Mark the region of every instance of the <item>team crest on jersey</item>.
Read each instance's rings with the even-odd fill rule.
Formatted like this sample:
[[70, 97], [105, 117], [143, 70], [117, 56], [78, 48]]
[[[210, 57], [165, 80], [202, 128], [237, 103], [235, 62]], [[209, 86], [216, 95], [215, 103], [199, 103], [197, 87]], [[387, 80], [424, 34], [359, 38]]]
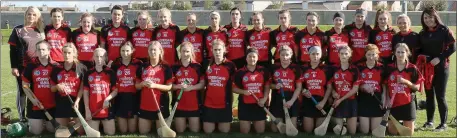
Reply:
[[189, 42], [189, 38], [185, 37], [184, 40], [184, 42]]
[[309, 78], [309, 73], [307, 73], [303, 76], [306, 78]]
[[333, 38], [330, 38], [331, 43], [332, 42], [335, 42], [335, 38], [331, 37]]
[[228, 37], [231, 37], [231, 33], [229, 32], [227, 32]]
[[254, 75], [250, 76], [251, 80], [254, 81], [255, 81], [255, 80], [257, 76], [258, 75]]
[[59, 73], [59, 75], [57, 75], [57, 79], [59, 82], [62, 78], [62, 77]]
[[280, 73], [279, 72], [275, 72], [274, 75], [274, 76], [279, 77], [280, 75]]
[[157, 33], [157, 37], [161, 37], [161, 33]]
[[113, 32], [111, 31], [109, 31], [108, 34], [108, 36], [113, 36]]
[[394, 74], [393, 76], [392, 74], [390, 77], [390, 81], [391, 79], [393, 81], [395, 78]]
[[144, 70], [142, 74], [145, 75], [146, 75], [148, 71], [146, 70]]
[[120, 70], [118, 70], [117, 73], [118, 76], [121, 76], [122, 75], [122, 71]]
[[208, 68], [207, 72], [210, 73], [212, 72], [212, 69], [210, 68]]
[[92, 77], [94, 76], [89, 76], [88, 78], [89, 82], [92, 82], [94, 78]]
[[208, 41], [211, 41], [212, 39], [211, 35], [210, 37], [209, 35], [207, 38]]
[[83, 37], [84, 42], [90, 41], [88, 40], [90, 39], [86, 36]]
[[39, 76], [40, 75], [40, 71], [36, 70], [34, 73], [35, 76]]
[[381, 36], [376, 36], [376, 40], [378, 41], [381, 40]]
[[339, 77], [339, 75], [337, 73], [334, 75], [335, 79], [338, 79]]
[[78, 37], [77, 40], [79, 42], [82, 40], [81, 37]]
[[351, 37], [352, 36], [355, 36], [355, 33], [354, 32], [350, 32]]
[[145, 32], [141, 32], [140, 35], [142, 37], [146, 36], [145, 35]]
[[306, 43], [307, 42], [306, 38], [302, 38], [302, 43]]
[[181, 71], [178, 71], [176, 75], [179, 76], [183, 75], [182, 74]]
[[188, 76], [189, 71], [188, 70], [184, 70], [184, 75], [187, 76]]
[[244, 76], [243, 79], [244, 82], [246, 82], [250, 79], [246, 76]]
[[362, 78], [365, 78], [367, 76], [365, 75], [367, 74], [363, 73], [361, 74]]
[[138, 32], [135, 32], [133, 35], [134, 37], [138, 36]]
[[276, 41], [279, 41], [280, 39], [280, 37], [278, 35], [276, 38]]
[[251, 40], [255, 40], [255, 36], [251, 36], [250, 38]]

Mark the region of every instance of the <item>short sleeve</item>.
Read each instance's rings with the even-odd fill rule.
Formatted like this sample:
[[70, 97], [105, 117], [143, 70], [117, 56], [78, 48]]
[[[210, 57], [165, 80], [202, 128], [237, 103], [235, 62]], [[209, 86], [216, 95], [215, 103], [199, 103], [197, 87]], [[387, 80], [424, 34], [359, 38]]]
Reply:
[[107, 32], [109, 30], [107, 27], [103, 27], [101, 30], [99, 37], [100, 38], [100, 42], [105, 43], [106, 46], [106, 42]]
[[351, 71], [353, 78], [353, 82], [352, 80], [353, 85], [360, 85], [357, 83], [359, 78], [359, 73], [358, 69], [354, 67], [354, 68], [351, 69]]
[[234, 85], [232, 86], [238, 88], [243, 89], [242, 79], [245, 73], [244, 71], [241, 70], [237, 71], [233, 76], [233, 80], [232, 78]]
[[174, 77], [172, 69], [168, 66], [162, 66], [164, 67], [164, 71], [165, 75], [164, 73], [165, 79], [164, 77], [165, 81], [164, 79], [165, 84], [172, 84], [174, 81]]
[[295, 68], [294, 71], [295, 75], [295, 79], [296, 83], [301, 82], [302, 82], [300, 78], [302, 73], [300, 67], [296, 66], [297, 67], [293, 67]]
[[142, 65], [138, 66], [138, 67], [136, 71], [136, 80], [135, 78], [136, 82], [141, 82], [142, 80], [142, 73], [144, 68], [143, 65]]
[[51, 82], [50, 80], [51, 85], [56, 85], [58, 82], [58, 78], [57, 77], [60, 71], [61, 71], [60, 67], [54, 67], [51, 73]]
[[33, 64], [28, 64], [26, 68], [24, 70], [22, 76], [22, 81], [29, 83], [33, 80], [32, 75], [34, 68], [35, 68]]
[[89, 85], [88, 78], [90, 74], [89, 72], [86, 72], [84, 76], [83, 77], [83, 88], [86, 92], [86, 90], [89, 91]]
[[269, 34], [270, 40], [271, 45], [276, 46], [277, 45], [276, 38], [276, 30], [273, 30], [275, 31], [271, 31]]
[[268, 69], [263, 69], [263, 72], [265, 85], [269, 85], [271, 82], [271, 78], [270, 80], [271, 76], [271, 75]]
[[108, 70], [106, 71], [107, 73], [110, 77], [110, 84], [111, 88], [110, 88], [112, 92], [116, 87], [117, 85], [116, 86], [117, 78], [116, 80], [116, 75], [113, 70]]
[[16, 46], [19, 41], [19, 38], [17, 34], [17, 29], [19, 28], [14, 28], [12, 31], [12, 32], [9, 38], [8, 43], [12, 46]]

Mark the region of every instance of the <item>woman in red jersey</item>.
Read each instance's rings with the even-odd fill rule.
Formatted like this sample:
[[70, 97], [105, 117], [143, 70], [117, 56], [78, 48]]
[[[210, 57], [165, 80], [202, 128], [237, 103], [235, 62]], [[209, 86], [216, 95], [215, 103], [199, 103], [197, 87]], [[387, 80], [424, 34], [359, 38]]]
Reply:
[[274, 59], [275, 63], [281, 62], [280, 61], [280, 57], [279, 48], [283, 46], [286, 46], [290, 47], [293, 51], [292, 53], [294, 57], [291, 58], [294, 64], [296, 62], [296, 58], [298, 55], [298, 47], [294, 40], [295, 34], [299, 31], [297, 27], [293, 26], [291, 26], [291, 20], [292, 18], [289, 10], [280, 10], [278, 14], [279, 27], [276, 29], [270, 32], [270, 37], [272, 48], [274, 47], [276, 49], [274, 55]]
[[[175, 113], [174, 117], [176, 132], [181, 133], [185, 131], [187, 126], [187, 120], [189, 128], [192, 132], [199, 132], [200, 128], [200, 119], [201, 95], [200, 90], [203, 89], [205, 84], [204, 75], [201, 71], [201, 65], [197, 62], [195, 62], [194, 47], [191, 42], [183, 42], [181, 45], [179, 50], [180, 54], [180, 62], [172, 67], [175, 79], [172, 89], [175, 90], [173, 94], [172, 104], [173, 106], [176, 102], [181, 90], [183, 89], [183, 92]], [[189, 82], [189, 84], [184, 84], [185, 81]]]
[[203, 35], [204, 33], [204, 31], [196, 26], [197, 21], [197, 17], [195, 13], [189, 13], [187, 16], [186, 25], [187, 23], [187, 28], [186, 28], [180, 32], [181, 39], [180, 42], [190, 42], [193, 46], [194, 47], [193, 50], [195, 56], [194, 58], [195, 62], [200, 63], [204, 62], [203, 61], [204, 53], [203, 51], [204, 41], [205, 40]]
[[[163, 61], [164, 51], [160, 42], [156, 41], [152, 41], [148, 48], [149, 62], [143, 63], [136, 73], [136, 82], [135, 86], [137, 90], [141, 90], [140, 105], [138, 115], [139, 119], [138, 126], [140, 134], [146, 134], [150, 132], [153, 121], [157, 129], [160, 125], [157, 113], [162, 113], [163, 117], [166, 118], [169, 116], [169, 100], [168, 91], [171, 90], [173, 81], [174, 81], [172, 69], [168, 64]], [[156, 103], [158, 103], [161, 108], [157, 107]]]
[[64, 17], [64, 13], [62, 9], [60, 8], [53, 8], [50, 13], [51, 17], [51, 24], [47, 25], [44, 30], [46, 36], [45, 40], [49, 42], [51, 45], [51, 52], [50, 54], [52, 59], [57, 62], [62, 63], [64, 62], [64, 60], [62, 48], [67, 42], [70, 42], [70, 38], [71, 30], [68, 25], [63, 23]]
[[358, 63], [364, 57], [365, 53], [365, 50], [364, 52], [366, 46], [369, 42], [369, 35], [372, 29], [370, 25], [366, 23], [367, 12], [364, 8], [360, 8], [355, 11], [354, 18], [354, 22], [345, 26], [343, 29], [344, 30], [348, 31], [349, 35], [349, 45], [353, 52], [351, 59], [352, 63]]
[[241, 23], [242, 14], [239, 8], [235, 7], [230, 10], [231, 20], [230, 24], [224, 26], [225, 31], [228, 35], [227, 51], [227, 59], [231, 60], [235, 64], [237, 68], [242, 68], [246, 63], [245, 52], [247, 49], [245, 38], [246, 36], [247, 26]]
[[[51, 116], [54, 116], [56, 104], [55, 101], [55, 94], [51, 92], [51, 87], [50, 82], [52, 69], [58, 65], [55, 63], [51, 62], [50, 55], [50, 44], [43, 40], [36, 43], [37, 63], [29, 63], [25, 69], [22, 75], [22, 81], [24, 92], [29, 99], [27, 106], [27, 116], [30, 128], [29, 129], [30, 132], [35, 135], [40, 135], [44, 129], [50, 132], [54, 132], [54, 128], [47, 118], [43, 109], [47, 110]], [[43, 124], [43, 123], [46, 123], [45, 128]]]
[[328, 65], [339, 65], [340, 61], [338, 55], [338, 51], [340, 47], [345, 46], [349, 46], [349, 35], [347, 31], [343, 29], [344, 25], [344, 21], [345, 17], [344, 13], [340, 12], [336, 12], [333, 17], [333, 21], [334, 25], [331, 29], [325, 32], [327, 46], [327, 57], [325, 60]]
[[326, 51], [325, 53], [326, 47], [325, 49], [326, 43], [325, 36], [324, 32], [320, 30], [318, 26], [317, 26], [319, 22], [319, 15], [315, 12], [308, 12], [306, 16], [306, 21], [307, 25], [306, 27], [295, 34], [295, 43], [297, 44], [298, 48], [297, 55], [297, 59], [298, 63], [303, 64], [308, 64], [310, 61], [308, 52], [308, 48], [312, 46], [321, 46], [324, 51], [321, 56], [326, 58]]
[[221, 17], [218, 11], [212, 11], [209, 16], [211, 21], [210, 24], [210, 26], [206, 29], [204, 31], [204, 41], [205, 39], [203, 50], [204, 48], [204, 56], [203, 67], [206, 68], [209, 62], [212, 58], [213, 57], [212, 48], [212, 42], [215, 40], [219, 39], [224, 43], [224, 47], [227, 43], [227, 39], [228, 37], [226, 33], [227, 32], [222, 31], [222, 26], [220, 26], [220, 23]]
[[219, 39], [212, 42], [212, 52], [214, 55], [206, 71], [206, 89], [204, 97], [203, 110], [202, 118], [203, 122], [203, 129], [205, 133], [212, 133], [216, 127], [216, 124], [220, 132], [227, 133], [230, 131], [230, 124], [232, 121], [232, 104], [233, 100], [232, 89], [232, 77], [236, 70], [235, 64], [228, 60], [224, 56], [226, 50], [225, 43]]
[[[257, 50], [253, 48], [249, 48], [246, 53], [247, 53], [246, 59], [247, 63], [245, 67], [237, 71], [234, 76], [233, 91], [234, 92], [239, 94], [238, 104], [240, 125], [240, 129], [241, 133], [249, 133], [251, 127], [251, 123], [253, 124], [256, 133], [264, 133], [265, 129], [265, 125], [266, 115], [262, 108], [265, 104], [270, 94], [270, 90], [269, 86], [270, 80], [268, 69], [257, 65], [259, 54]], [[257, 102], [254, 96], [258, 98], [260, 102]]]
[[129, 31], [128, 36], [128, 40], [132, 43], [135, 50], [133, 54], [133, 57], [138, 59], [142, 61], [143, 62], [147, 62], [148, 60], [148, 48], [149, 44], [152, 40], [153, 29], [152, 28], [148, 28], [148, 24], [151, 22], [151, 18], [148, 12], [146, 11], [141, 11], [137, 13], [137, 15], [138, 25], [134, 28]]
[[120, 133], [127, 133], [125, 132], [135, 133], [137, 128], [138, 96], [137, 91], [135, 87], [135, 82], [136, 72], [141, 65], [141, 61], [137, 59], [132, 57], [132, 55], [135, 50], [131, 42], [127, 42], [120, 47], [120, 53], [121, 57], [114, 61], [111, 68], [112, 68], [113, 72], [116, 72], [117, 78], [116, 86], [118, 90], [118, 95], [116, 96], [115, 107], [114, 111], [117, 118]]
[[339, 50], [340, 66], [334, 67], [334, 74], [329, 83], [328, 88], [332, 88], [333, 92], [333, 96], [334, 101], [332, 106], [336, 109], [333, 115], [337, 124], [343, 126], [343, 119], [346, 119], [348, 132], [352, 135], [356, 134], [357, 124], [357, 100], [355, 99], [355, 95], [359, 88], [358, 81], [359, 75], [358, 71], [356, 67], [352, 65], [350, 60], [352, 55], [352, 50], [348, 46], [344, 46]]
[[379, 50], [377, 46], [373, 44], [368, 44], [367, 48], [366, 46], [365, 62], [360, 62], [357, 66], [360, 73], [359, 80], [360, 85], [358, 95], [357, 94], [358, 106], [359, 128], [361, 133], [367, 134], [374, 129], [379, 126], [382, 120], [382, 116], [384, 115], [384, 110], [378, 105], [383, 105], [380, 102], [384, 101], [385, 88], [382, 87], [383, 78], [380, 76], [384, 75], [384, 71], [383, 64], [378, 62], [379, 54]]
[[395, 30], [391, 27], [392, 22], [392, 18], [391, 14], [387, 11], [383, 10], [378, 10], [376, 14], [375, 23], [375, 27], [370, 33], [369, 39], [369, 43], [377, 45], [379, 49], [380, 53], [379, 55], [382, 63], [385, 65], [392, 63], [393, 59], [392, 58], [392, 36], [396, 34]]
[[[283, 46], [278, 49], [280, 56], [280, 62], [272, 66], [272, 74], [270, 87], [272, 90], [270, 108], [271, 113], [280, 120], [285, 119], [284, 108], [282, 107], [287, 107], [293, 124], [295, 126], [297, 126], [297, 118], [299, 114], [299, 106], [297, 100], [299, 98], [300, 92], [302, 88], [302, 84], [300, 79], [301, 71], [299, 66], [292, 63], [293, 51], [289, 46]], [[281, 94], [280, 89], [284, 89], [284, 97], [286, 102], [284, 106]], [[276, 127], [272, 122], [271, 126], [272, 132], [278, 132]]]
[[271, 66], [272, 62], [272, 54], [270, 50], [271, 46], [269, 34], [271, 30], [271, 28], [265, 26], [264, 23], [264, 18], [261, 12], [254, 12], [252, 16], [251, 16], [254, 27], [250, 30], [247, 33], [245, 39], [247, 39], [246, 42], [251, 48], [255, 48], [258, 52], [258, 58], [257, 65], [259, 65], [263, 67], [268, 68]]
[[[323, 110], [326, 103], [331, 93], [331, 89], [326, 88], [328, 82], [332, 76], [331, 71], [329, 67], [322, 63], [321, 58], [323, 53], [320, 46], [312, 46], [307, 50], [309, 54], [310, 62], [302, 67], [303, 72], [301, 78], [302, 83], [303, 81], [303, 87], [302, 94], [306, 97], [303, 97], [301, 105], [301, 111], [300, 113], [303, 117], [303, 121], [304, 131], [308, 133], [312, 133], [315, 127], [321, 125], [325, 118], [325, 115], [319, 110]], [[313, 98], [316, 100], [317, 104], [313, 102], [311, 98]]]
[[101, 122], [104, 129], [104, 133], [108, 135], [115, 135], [115, 125], [113, 109], [109, 107], [113, 98], [115, 98], [118, 92], [116, 86], [116, 77], [114, 72], [109, 68], [105, 65], [107, 58], [107, 53], [105, 49], [101, 48], [97, 48], [94, 50], [93, 59], [95, 64], [93, 68], [86, 72], [84, 76], [84, 103], [85, 107], [86, 119], [91, 128], [98, 130]]
[[124, 15], [124, 9], [119, 5], [114, 5], [111, 10], [111, 21], [108, 25], [104, 26], [101, 30], [101, 42], [100, 46], [105, 49], [106, 49], [108, 55], [107, 66], [110, 67], [112, 63], [116, 58], [120, 57], [119, 53], [120, 49], [120, 46], [127, 41], [128, 41], [128, 33], [130, 29], [127, 25], [122, 22], [122, 19]]
[[[408, 47], [405, 43], [400, 43], [396, 45], [394, 50], [395, 54], [395, 63], [389, 64], [386, 70], [386, 74], [384, 83], [387, 85], [387, 90], [386, 101], [390, 101], [391, 98], [394, 98], [392, 103], [393, 104], [387, 107], [392, 109], [389, 110], [391, 114], [396, 120], [403, 121], [403, 125], [410, 128], [411, 134], [414, 133], [415, 126], [414, 125], [414, 121], [416, 117], [416, 108], [411, 96], [414, 92], [418, 91], [423, 80], [422, 76], [414, 64], [408, 62], [408, 57], [411, 53]], [[388, 121], [388, 132], [395, 135], [398, 134], [397, 130], [394, 125], [392, 121]]]
[[[60, 125], [69, 127], [67, 126], [73, 117], [78, 123], [80, 119], [76, 119], [78, 117], [76, 113], [72, 107], [74, 107], [84, 114], [83, 102], [80, 102], [81, 98], [83, 94], [83, 77], [86, 70], [87, 70], [85, 66], [78, 61], [78, 56], [76, 46], [72, 43], [67, 43], [62, 47], [63, 52], [63, 56], [64, 60], [61, 66], [54, 68], [51, 74], [51, 90], [58, 93], [55, 98], [56, 104], [56, 110], [59, 111], [55, 113], [56, 120]], [[73, 105], [68, 98], [68, 94], [74, 102]], [[78, 131], [83, 132], [81, 127]]]
[[156, 28], [155, 26], [154, 32], [152, 36], [152, 39], [161, 43], [162, 46], [164, 51], [164, 61], [165, 61], [170, 65], [174, 65], [178, 58], [177, 52], [176, 54], [176, 49], [179, 45], [182, 42], [179, 42], [180, 38], [179, 33], [180, 30], [178, 26], [172, 23], [171, 16], [172, 16], [170, 11], [166, 8], [163, 8], [158, 11], [157, 17], [160, 22], [160, 23]]
[[92, 60], [94, 50], [100, 45], [100, 33], [99, 31], [95, 29], [94, 22], [95, 24], [95, 19], [93, 15], [89, 13], [83, 13], [80, 18], [80, 28], [77, 29], [72, 32], [72, 41], [75, 45], [78, 50], [78, 60], [88, 68], [86, 69], [91, 69], [94, 67], [93, 62], [93, 58]]

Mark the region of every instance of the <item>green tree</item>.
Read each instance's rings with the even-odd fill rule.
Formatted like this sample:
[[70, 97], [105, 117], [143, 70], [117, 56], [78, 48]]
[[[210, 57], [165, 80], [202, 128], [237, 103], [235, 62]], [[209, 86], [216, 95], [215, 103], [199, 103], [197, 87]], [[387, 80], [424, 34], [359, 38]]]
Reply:
[[270, 9], [282, 9], [283, 5], [284, 7], [284, 2], [282, 1], [273, 1], [270, 7]]
[[426, 8], [433, 7], [438, 11], [443, 11], [447, 10], [447, 1], [443, 0], [428, 0], [424, 1], [421, 1], [421, 4], [419, 10], [422, 11]]
[[188, 1], [175, 1], [177, 2], [173, 5], [173, 9], [176, 10], [192, 10], [192, 4]]
[[408, 1], [407, 6], [407, 10], [410, 11], [415, 11], [415, 6], [413, 2], [412, 1]]
[[230, 10], [235, 7], [235, 5], [233, 1], [229, 0], [223, 0], [225, 1], [220, 1], [222, 2], [218, 5], [218, 9], [221, 10]]
[[173, 6], [173, 4], [171, 0], [167, 0], [163, 1], [157, 1], [153, 2], [152, 9], [153, 10], [158, 10], [164, 8], [166, 8], [171, 9]]
[[207, 10], [214, 10], [213, 4], [214, 6], [214, 1], [210, 0], [205, 0], [204, 3], [204, 9]]

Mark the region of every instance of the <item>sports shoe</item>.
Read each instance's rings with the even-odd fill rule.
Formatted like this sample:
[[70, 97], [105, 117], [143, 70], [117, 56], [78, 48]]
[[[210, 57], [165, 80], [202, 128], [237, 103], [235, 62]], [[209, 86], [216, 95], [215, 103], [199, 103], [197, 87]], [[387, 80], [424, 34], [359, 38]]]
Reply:
[[433, 123], [431, 122], [426, 122], [422, 127], [422, 128], [427, 129], [432, 129], [433, 127]]
[[437, 126], [434, 131], [437, 132], [441, 132], [447, 129], [447, 125], [445, 124], [441, 124]]

